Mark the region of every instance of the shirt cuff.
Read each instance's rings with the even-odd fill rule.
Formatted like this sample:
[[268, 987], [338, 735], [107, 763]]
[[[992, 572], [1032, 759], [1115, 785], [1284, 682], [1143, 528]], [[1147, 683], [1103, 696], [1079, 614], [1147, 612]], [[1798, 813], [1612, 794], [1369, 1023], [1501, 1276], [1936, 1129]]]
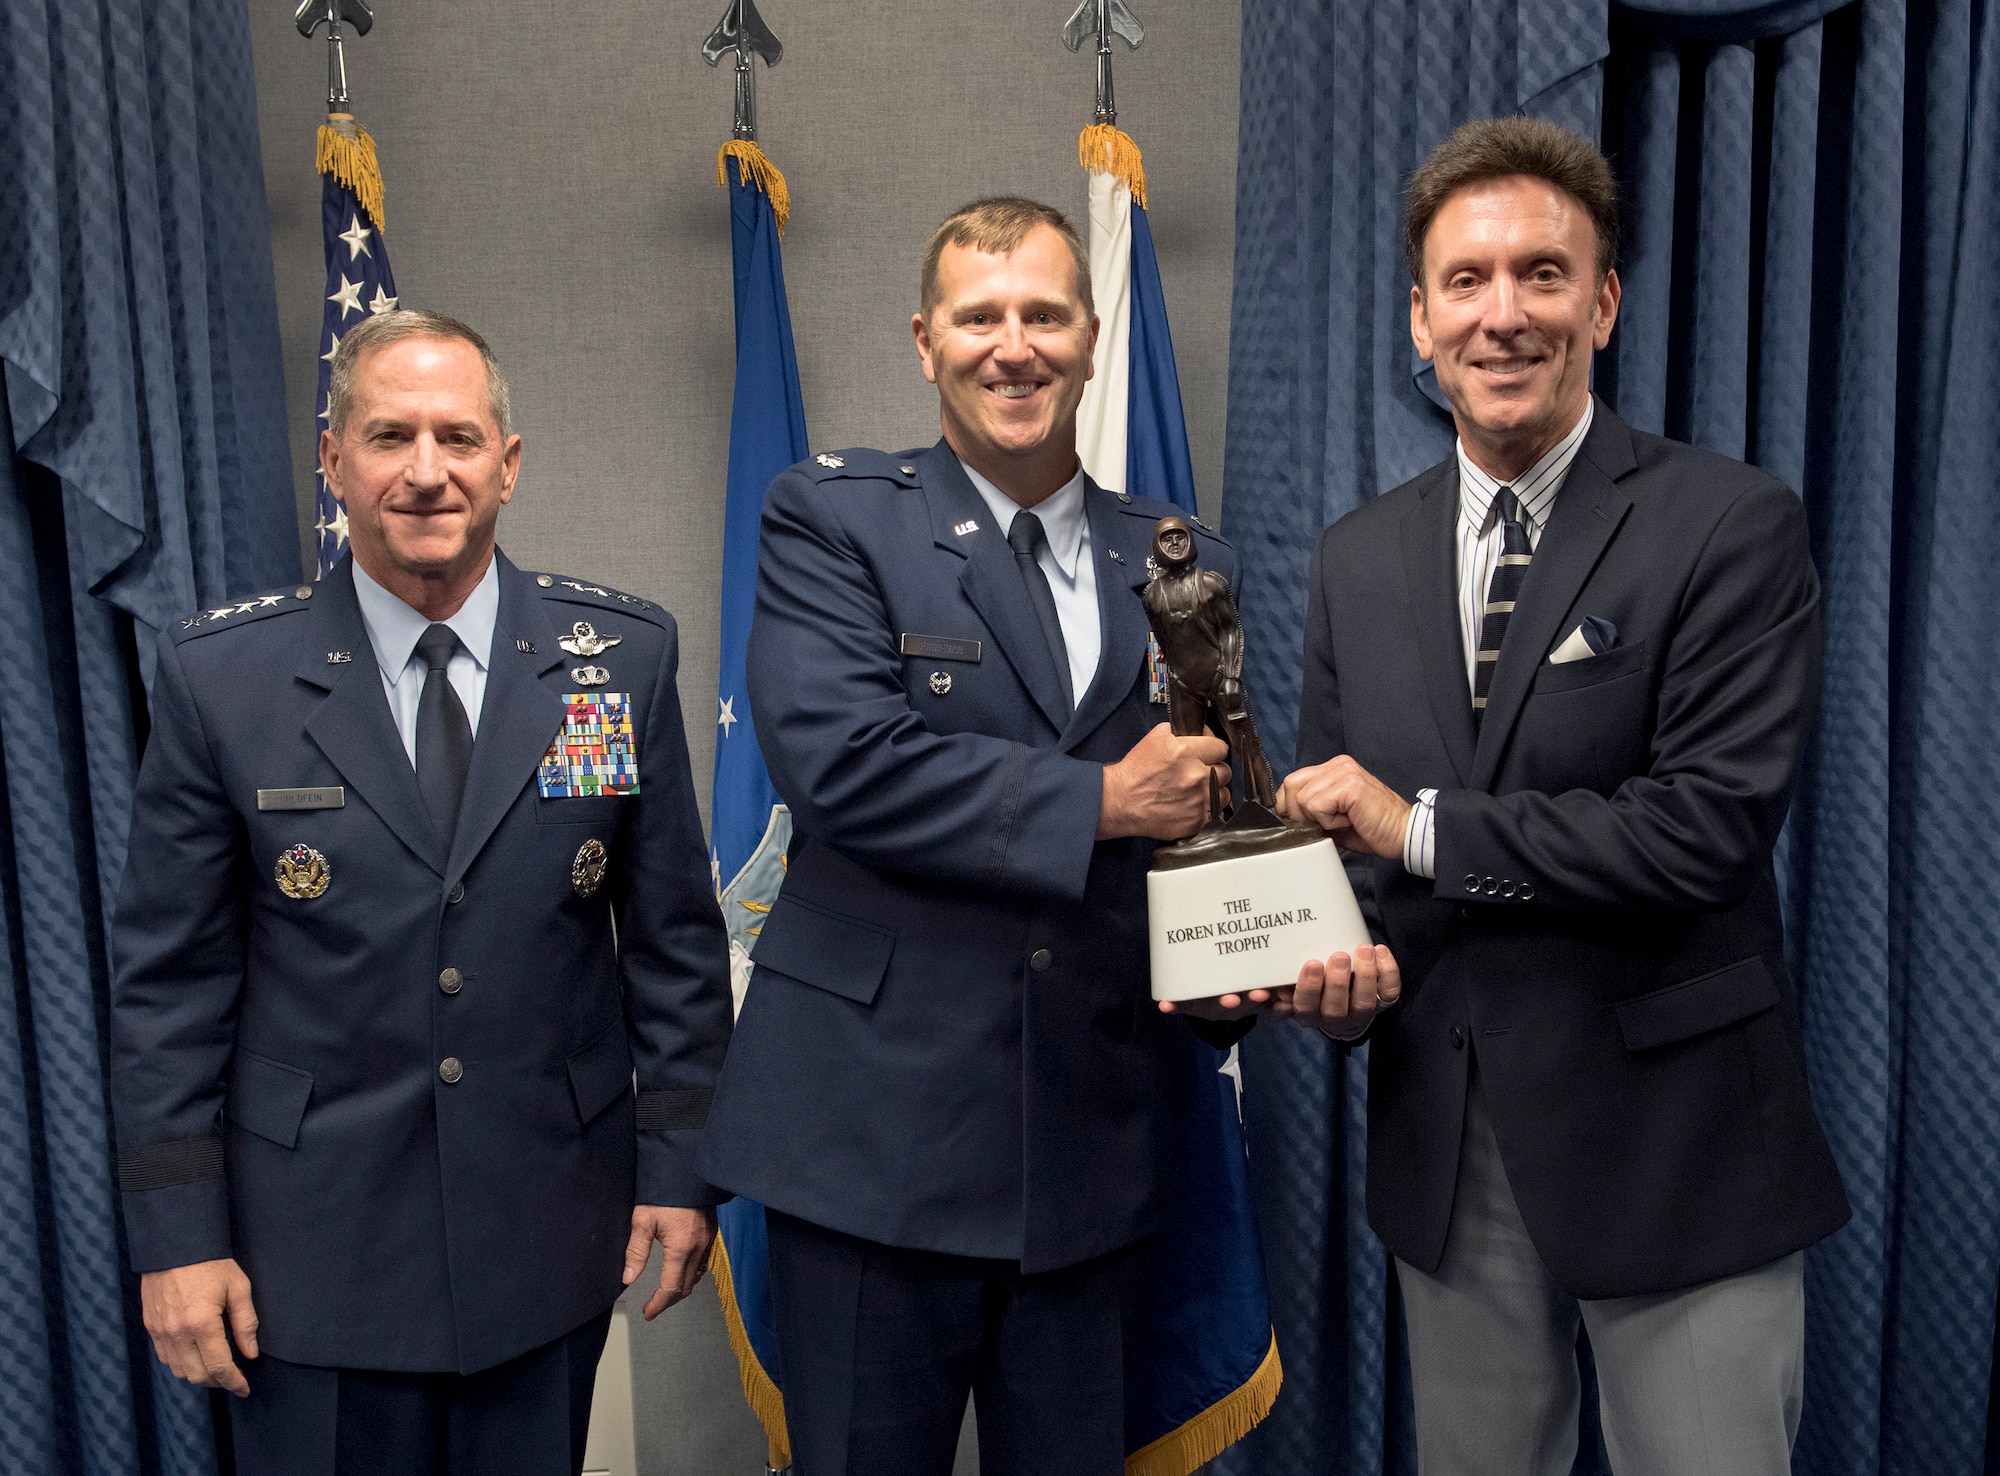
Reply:
[[1435, 878], [1435, 804], [1438, 793], [1437, 788], [1426, 788], [1418, 791], [1406, 825], [1402, 859], [1406, 870], [1417, 877]]

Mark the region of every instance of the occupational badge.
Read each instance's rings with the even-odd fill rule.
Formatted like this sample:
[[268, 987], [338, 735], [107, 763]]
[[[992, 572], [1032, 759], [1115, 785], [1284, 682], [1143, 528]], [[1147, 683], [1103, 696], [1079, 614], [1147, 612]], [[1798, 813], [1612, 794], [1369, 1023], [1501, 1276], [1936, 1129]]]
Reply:
[[570, 669], [570, 674], [574, 682], [583, 687], [601, 687], [610, 680], [610, 674], [605, 667], [590, 665]]
[[593, 657], [622, 642], [622, 637], [615, 635], [599, 635], [589, 621], [578, 621], [573, 625], [572, 635], [559, 639], [559, 645], [569, 654], [580, 657]]
[[635, 795], [639, 793], [638, 754], [629, 693], [593, 691], [564, 694], [564, 723], [538, 765], [537, 778], [540, 797], [550, 799], [605, 795]]
[[600, 888], [604, 879], [608, 863], [608, 854], [603, 842], [593, 837], [583, 843], [572, 862], [571, 879], [574, 890], [579, 897], [588, 898]]
[[941, 697], [948, 694], [952, 687], [952, 677], [947, 673], [940, 671], [933, 671], [928, 678], [930, 688], [934, 694]]
[[311, 900], [319, 897], [328, 889], [331, 877], [330, 867], [322, 853], [302, 843], [290, 847], [279, 856], [275, 869], [275, 879], [280, 890], [288, 897], [299, 900]]

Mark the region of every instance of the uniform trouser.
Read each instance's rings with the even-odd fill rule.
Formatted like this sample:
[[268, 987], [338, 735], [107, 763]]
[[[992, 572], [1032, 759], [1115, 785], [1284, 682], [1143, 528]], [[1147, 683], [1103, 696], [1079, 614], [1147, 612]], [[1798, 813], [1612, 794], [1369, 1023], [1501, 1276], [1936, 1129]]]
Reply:
[[768, 1214], [771, 1279], [795, 1476], [950, 1476], [968, 1394], [975, 1400], [982, 1476], [1120, 1476], [1123, 1470], [1123, 1383], [1120, 1308], [1129, 1250], [1057, 1271], [1023, 1276], [1017, 1263], [894, 1248], [835, 1232], [773, 1211]]
[[1583, 1301], [1559, 1289], [1532, 1244], [1504, 1171], [1474, 1067], [1445, 1258], [1434, 1275], [1397, 1262], [1409, 1334], [1421, 1476], [1567, 1476], [1577, 1448], [1580, 1383], [1576, 1352], [1579, 1320], [1588, 1330], [1599, 1386], [1601, 1422], [1612, 1467], [1618, 1476], [1787, 1476], [1802, 1403], [1803, 1325], [1802, 1252], [1767, 1266], [1672, 1293]]
[[266, 1355], [242, 1364], [251, 1392], [247, 1399], [228, 1401], [238, 1476], [578, 1476], [583, 1462], [595, 1374], [612, 1314], [609, 1308], [574, 1331], [502, 1364], [472, 1374], [387, 1372], [292, 1364]]

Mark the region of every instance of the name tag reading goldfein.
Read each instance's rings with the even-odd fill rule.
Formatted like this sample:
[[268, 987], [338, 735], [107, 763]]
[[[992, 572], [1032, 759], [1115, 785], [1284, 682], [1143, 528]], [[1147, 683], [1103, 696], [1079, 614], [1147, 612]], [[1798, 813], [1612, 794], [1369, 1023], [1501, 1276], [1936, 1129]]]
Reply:
[[536, 775], [541, 798], [562, 798], [604, 795], [635, 795], [639, 793], [638, 755], [630, 708], [630, 693], [618, 692], [565, 693], [565, 723], [545, 753]]
[[900, 649], [902, 654], [937, 659], [978, 663], [981, 659], [981, 644], [978, 640], [907, 633], [901, 635]]
[[344, 786], [321, 786], [305, 788], [261, 788], [256, 791], [257, 806], [260, 811], [290, 811], [344, 808]]

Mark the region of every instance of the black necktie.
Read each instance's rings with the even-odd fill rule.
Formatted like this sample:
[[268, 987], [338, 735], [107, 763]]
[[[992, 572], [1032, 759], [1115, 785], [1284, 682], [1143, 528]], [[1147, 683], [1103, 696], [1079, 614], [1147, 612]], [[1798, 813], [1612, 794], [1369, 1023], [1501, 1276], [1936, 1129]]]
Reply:
[[1475, 668], [1473, 702], [1475, 730], [1481, 720], [1504, 637], [1531, 562], [1532, 553], [1522, 505], [1511, 487], [1501, 487], [1495, 496], [1501, 519], [1502, 549], [1492, 573], [1482, 614]]
[[1040, 622], [1057, 671], [1066, 707], [1073, 710], [1075, 702], [1066, 645], [1048, 581], [1037, 560], [1037, 550], [1045, 541], [1045, 533], [1039, 518], [1024, 509], [1015, 514], [1008, 533], [1008, 541], [1014, 553], [1026, 590]]
[[419, 639], [414, 649], [428, 668], [418, 707], [416, 730], [416, 770], [420, 793], [433, 824], [447, 841], [453, 836], [474, 742], [465, 710], [447, 675], [447, 664], [461, 643], [452, 628], [433, 622]]

